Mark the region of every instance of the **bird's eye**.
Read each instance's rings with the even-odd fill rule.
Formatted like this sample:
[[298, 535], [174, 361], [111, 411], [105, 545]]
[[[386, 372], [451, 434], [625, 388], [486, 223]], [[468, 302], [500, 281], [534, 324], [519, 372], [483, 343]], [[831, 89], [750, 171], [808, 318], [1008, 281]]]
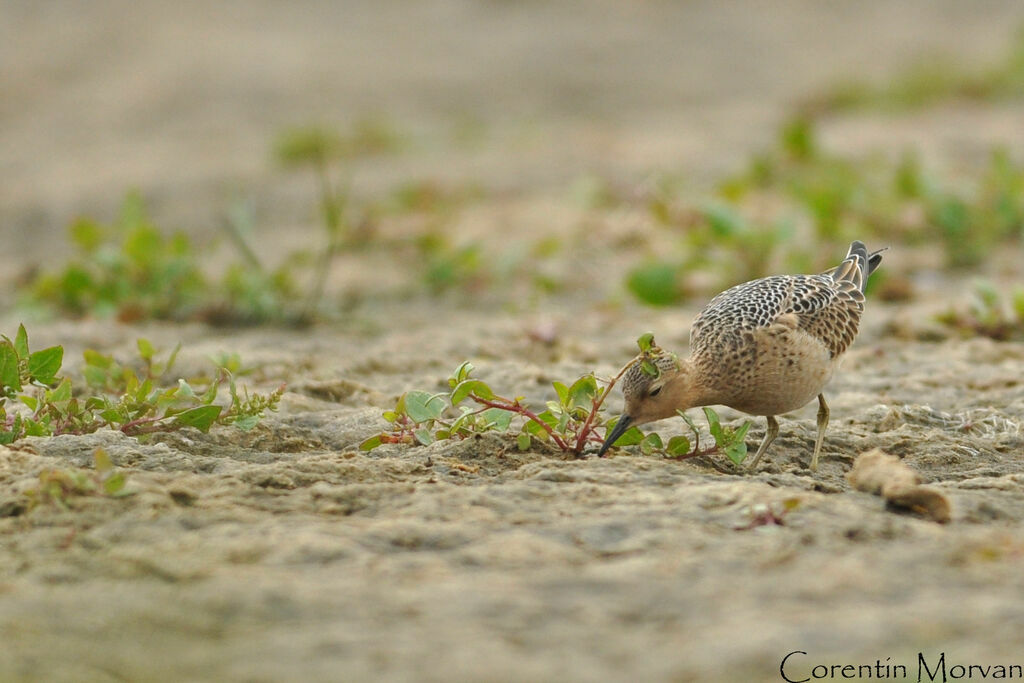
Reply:
[[658, 395], [661, 392], [662, 388], [660, 385], [649, 392], [649, 396], [654, 397]]

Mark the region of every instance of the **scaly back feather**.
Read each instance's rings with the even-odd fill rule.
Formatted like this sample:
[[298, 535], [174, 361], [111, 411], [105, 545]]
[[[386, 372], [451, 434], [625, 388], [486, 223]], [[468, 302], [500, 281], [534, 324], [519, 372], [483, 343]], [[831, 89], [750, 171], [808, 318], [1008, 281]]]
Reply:
[[863, 289], [871, 273], [882, 262], [879, 251], [869, 255], [863, 242], [853, 241], [845, 259], [836, 267], [816, 275], [782, 275], [763, 278], [738, 285], [714, 297], [695, 320], [691, 330], [691, 348], [693, 355], [699, 357], [710, 352], [737, 351], [749, 346], [751, 333], [756, 329], [773, 325], [783, 315], [795, 313], [798, 327], [819, 339], [835, 358], [847, 349], [856, 335], [864, 304]]

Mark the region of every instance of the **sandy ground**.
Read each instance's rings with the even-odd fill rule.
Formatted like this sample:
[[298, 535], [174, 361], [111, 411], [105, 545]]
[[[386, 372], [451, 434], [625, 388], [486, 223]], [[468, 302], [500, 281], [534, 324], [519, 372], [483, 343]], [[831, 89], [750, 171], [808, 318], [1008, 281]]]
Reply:
[[[130, 358], [137, 335], [166, 348], [183, 341], [182, 368], [198, 367], [216, 351], [238, 351], [257, 371], [245, 380], [257, 389], [289, 384], [281, 409], [252, 431], [177, 432], [143, 444], [117, 433], [23, 440], [0, 454], [0, 681], [210, 680], [777, 681], [783, 656], [801, 650], [788, 671], [805, 678], [814, 664], [905, 664], [915, 678], [919, 651], [933, 664], [944, 651], [948, 664], [1024, 664], [1024, 345], [983, 340], [934, 339], [931, 313], [961, 294], [963, 282], [924, 274], [911, 305], [870, 303], [860, 337], [828, 391], [833, 416], [819, 473], [806, 469], [814, 437], [814, 406], [787, 417], [768, 461], [756, 474], [722, 474], [705, 461], [676, 462], [633, 454], [578, 460], [516, 450], [513, 441], [494, 437], [415, 448], [389, 445], [364, 454], [354, 446], [384, 426], [379, 414], [408, 388], [440, 389], [454, 366], [468, 358], [494, 387], [543, 401], [552, 381], [614, 370], [631, 356], [636, 335], [654, 329], [662, 345], [684, 351], [693, 308], [654, 310], [608, 301], [605, 285], [505, 308], [413, 296], [373, 299], [342, 322], [300, 331], [84, 321], [39, 321], [30, 327], [34, 346], [64, 343], [71, 371], [87, 347]], [[10, 282], [27, 266], [60, 256], [65, 222], [81, 212], [111, 215], [126, 187], [140, 187], [160, 224], [182, 225], [198, 238], [211, 234], [232, 197], [255, 198], [263, 254], [315, 233], [309, 179], [280, 173], [267, 159], [268, 140], [284, 125], [386, 112], [414, 141], [402, 156], [363, 162], [353, 176], [355, 191], [371, 194], [409, 177], [478, 182], [501, 198], [474, 208], [458, 228], [481, 235], [511, 225], [524, 235], [579, 230], [579, 210], [564, 206], [572, 180], [594, 171], [633, 186], [655, 169], [685, 170], [698, 183], [732, 167], [770, 141], [788, 103], [842, 75], [886, 76], [912, 55], [942, 50], [978, 64], [998, 53], [1011, 27], [1024, 18], [1017, 2], [871, 2], [839, 7], [788, 1], [765, 11], [706, 3], [506, 3], [500, 2], [374, 3], [90, 3], [6, 2], [0, 8], [0, 227], [7, 244], [0, 263]], [[846, 117], [826, 124], [825, 141], [839, 150], [914, 144], [951, 168], [997, 141], [1020, 143], [1019, 104], [987, 107], [954, 105], [919, 114]], [[857, 455], [873, 447], [899, 456], [952, 503], [952, 521], [946, 526], [891, 510], [880, 497], [853, 491], [844, 477]], [[69, 512], [45, 505], [26, 512], [20, 495], [45, 467], [88, 466], [96, 446], [105, 447], [136, 493], [126, 499], [80, 498]], [[389, 288], [355, 266], [335, 278], [371, 290]], [[752, 525], [759, 505], [780, 511], [796, 499], [781, 525]], [[485, 131], [472, 146], [452, 142], [467, 121]], [[550, 345], [530, 338], [537, 324], [557, 330]], [[2, 330], [13, 333], [20, 315], [9, 309]], [[883, 267], [898, 268], [910, 257], [893, 252]], [[682, 430], [679, 420], [657, 425], [666, 436]]]

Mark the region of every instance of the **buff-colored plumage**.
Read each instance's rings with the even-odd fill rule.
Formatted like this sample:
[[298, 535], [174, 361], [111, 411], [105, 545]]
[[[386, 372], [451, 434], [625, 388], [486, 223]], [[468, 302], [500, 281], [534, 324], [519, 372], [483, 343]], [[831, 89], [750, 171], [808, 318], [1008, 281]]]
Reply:
[[652, 358], [657, 372], [637, 361], [622, 377], [626, 406], [622, 418], [602, 449], [602, 455], [627, 427], [675, 415], [676, 411], [704, 405], [724, 405], [754, 415], [766, 415], [768, 430], [750, 466], [756, 466], [779, 431], [775, 416], [795, 410], [818, 397], [818, 434], [810, 467], [816, 470], [829, 412], [821, 392], [856, 335], [864, 304], [863, 285], [881, 261], [880, 252], [868, 253], [863, 242], [854, 241], [845, 259], [836, 267], [818, 275], [784, 275], [761, 278], [734, 287], [714, 297], [694, 321], [691, 331], [691, 356], [683, 360], [661, 350]]

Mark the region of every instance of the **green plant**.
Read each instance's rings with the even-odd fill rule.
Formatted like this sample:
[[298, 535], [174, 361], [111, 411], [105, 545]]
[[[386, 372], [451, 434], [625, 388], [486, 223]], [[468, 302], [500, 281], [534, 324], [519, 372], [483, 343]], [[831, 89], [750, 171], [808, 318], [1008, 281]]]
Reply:
[[420, 235], [416, 241], [416, 246], [420, 254], [419, 261], [421, 265], [423, 281], [432, 293], [437, 294], [453, 289], [468, 291], [477, 291], [485, 288], [489, 284], [490, 274], [493, 270], [487, 262], [481, 245], [475, 242], [459, 245], [453, 244], [445, 234], [431, 231]]
[[[69, 378], [58, 376], [63, 358], [63, 347], [55, 346], [35, 352], [29, 352], [27, 333], [22, 325], [13, 341], [6, 337], [0, 338], [0, 443], [10, 443], [26, 436], [45, 436], [89, 433], [105, 428], [117, 429], [129, 435], [138, 436], [190, 427], [205, 431], [215, 424], [233, 424], [240, 429], [252, 429], [266, 410], [275, 410], [284, 390], [283, 385], [271, 393], [250, 395], [246, 389], [239, 390], [231, 373], [223, 367], [217, 369], [216, 376], [197, 389], [181, 378], [173, 386], [161, 386], [160, 381], [173, 365], [177, 348], [163, 361], [157, 360], [152, 344], [144, 339], [138, 340], [141, 370], [118, 363], [113, 357], [89, 350], [85, 351], [83, 375], [89, 391], [76, 393]], [[221, 388], [226, 386], [230, 400], [227, 406], [215, 403]]]
[[352, 231], [352, 223], [347, 213], [348, 195], [335, 186], [330, 175], [330, 163], [345, 155], [347, 147], [339, 136], [327, 129], [312, 127], [287, 131], [278, 140], [275, 150], [278, 161], [285, 166], [307, 166], [312, 168], [316, 176], [320, 197], [321, 215], [326, 235], [326, 245], [320, 252], [314, 271], [313, 283], [306, 298], [302, 317], [308, 319], [312, 317], [322, 298], [328, 274], [332, 265]]
[[51, 306], [69, 315], [115, 316], [124, 321], [147, 319], [179, 320], [197, 318], [212, 322], [261, 322], [269, 320], [295, 320], [298, 316], [292, 303], [299, 295], [288, 264], [273, 271], [265, 269], [245, 242], [246, 214], [240, 209], [231, 213], [225, 227], [243, 256], [242, 262], [229, 265], [220, 283], [213, 283], [201, 273], [197, 248], [183, 232], [166, 235], [148, 217], [143, 200], [137, 193], [129, 193], [122, 205], [118, 218], [112, 224], [103, 224], [88, 218], [77, 219], [70, 227], [69, 236], [76, 253], [69, 262], [55, 271], [39, 273], [28, 285], [27, 299], [29, 303]]
[[[547, 401], [545, 410], [534, 412], [522, 397], [508, 398], [497, 395], [487, 383], [471, 376], [473, 364], [466, 362], [459, 366], [449, 379], [449, 391], [438, 395], [418, 390], [407, 392], [400, 397], [394, 409], [384, 413], [383, 417], [394, 426], [391, 430], [366, 440], [360, 446], [366, 451], [385, 443], [417, 443], [425, 445], [437, 440], [460, 439], [488, 431], [509, 432], [514, 417], [519, 416], [517, 444], [524, 451], [535, 441], [552, 443], [559, 451], [580, 454], [587, 443], [600, 441], [594, 430], [598, 424], [597, 411], [608, 389], [599, 387], [594, 374], [585, 375], [569, 386], [555, 381], [554, 386], [558, 401]], [[468, 402], [476, 405], [462, 405]]]
[[188, 238], [181, 232], [166, 236], [149, 220], [140, 194], [132, 192], [124, 199], [117, 221], [107, 225], [83, 217], [70, 225], [69, 236], [78, 254], [60, 272], [40, 274], [30, 286], [30, 294], [35, 301], [52, 303], [72, 315], [86, 314], [115, 315], [124, 321], [145, 318], [185, 318], [201, 304], [207, 285], [197, 265], [195, 252]]
[[[601, 444], [604, 440], [596, 431], [602, 427], [607, 435], [614, 427], [616, 419], [605, 420], [601, 413], [601, 407], [610, 390], [625, 371], [635, 363], [642, 363], [653, 368], [648, 354], [660, 351], [649, 334], [637, 340], [642, 353], [602, 387], [593, 372], [583, 376], [571, 384], [553, 382], [556, 399], [547, 401], [543, 410], [533, 410], [523, 397], [507, 398], [499, 395], [483, 380], [472, 377], [473, 364], [463, 362], [448, 379], [448, 392], [434, 393], [416, 390], [404, 393], [398, 400], [394, 409], [383, 412], [383, 418], [392, 425], [389, 430], [370, 437], [360, 444], [361, 450], [371, 450], [388, 443], [427, 445], [439, 440], [460, 439], [487, 432], [515, 433], [519, 450], [528, 450], [536, 442], [551, 444], [557, 451], [580, 456], [588, 444]], [[717, 415], [711, 408], [704, 408], [715, 445], [701, 450], [699, 432], [691, 419], [679, 412], [694, 433], [693, 446], [686, 436], [675, 436], [664, 442], [657, 433], [644, 434], [635, 427], [630, 428], [614, 443], [617, 447], [638, 445], [643, 454], [657, 453], [680, 459], [724, 451], [734, 463], [740, 464], [746, 456], [746, 446], [743, 440], [750, 422], [735, 430], [721, 425]]]
[[[785, 125], [775, 148], [754, 158], [746, 171], [723, 181], [718, 190], [732, 213], [739, 214], [738, 207], [770, 201], [780, 215], [790, 215], [772, 237], [771, 231], [752, 231], [733, 220], [732, 232], [741, 238], [730, 246], [730, 253], [758, 255], [760, 259], [745, 267], [745, 275], [757, 277], [759, 267], [783, 253], [788, 265], [817, 269], [827, 266], [818, 256], [844, 247], [853, 238], [903, 241], [913, 244], [936, 243], [943, 245], [948, 266], [971, 266], [984, 261], [997, 246], [1024, 237], [1024, 167], [1016, 163], [1004, 148], [994, 149], [986, 166], [965, 180], [944, 183], [928, 172], [914, 154], [905, 154], [893, 163], [884, 157], [848, 158], [822, 151], [811, 119], [798, 119]], [[683, 235], [687, 248], [703, 247], [702, 233]], [[803, 232], [807, 237], [795, 245], [790, 237]], [[729, 232], [720, 230], [712, 233], [716, 242]], [[724, 260], [720, 257], [708, 259], [718, 269]]]
[[1024, 339], [1024, 287], [1015, 287], [1012, 291], [1000, 292], [992, 283], [983, 281], [975, 284], [972, 300], [966, 311], [951, 308], [937, 318], [940, 322], [970, 336], [984, 336], [1001, 341], [1016, 339]]
[[116, 470], [108, 454], [101, 448], [97, 448], [93, 454], [94, 466], [93, 470], [73, 468], [62, 469], [48, 468], [39, 473], [37, 485], [26, 490], [24, 494], [27, 499], [29, 509], [46, 504], [52, 504], [64, 510], [70, 509], [69, 500], [75, 497], [86, 496], [96, 496], [114, 498], [129, 496], [134, 492], [125, 489], [126, 477], [123, 471]]
[[717, 414], [710, 407], [703, 407], [709, 426], [709, 430], [717, 447], [721, 450], [737, 465], [741, 465], [747, 455], [747, 449], [744, 438], [752, 422], [748, 421], [736, 429], [721, 424]]
[[334, 262], [344, 249], [355, 245], [358, 229], [364, 222], [364, 218], [357, 215], [350, 195], [331, 179], [331, 164], [352, 158], [396, 153], [402, 146], [401, 136], [384, 119], [367, 117], [356, 121], [348, 134], [343, 135], [323, 126], [308, 126], [289, 129], [280, 134], [274, 148], [275, 159], [284, 167], [307, 167], [313, 170], [318, 186], [321, 215], [326, 237], [326, 244], [318, 253], [311, 284], [305, 298], [300, 319], [313, 320], [324, 294], [327, 278]]

